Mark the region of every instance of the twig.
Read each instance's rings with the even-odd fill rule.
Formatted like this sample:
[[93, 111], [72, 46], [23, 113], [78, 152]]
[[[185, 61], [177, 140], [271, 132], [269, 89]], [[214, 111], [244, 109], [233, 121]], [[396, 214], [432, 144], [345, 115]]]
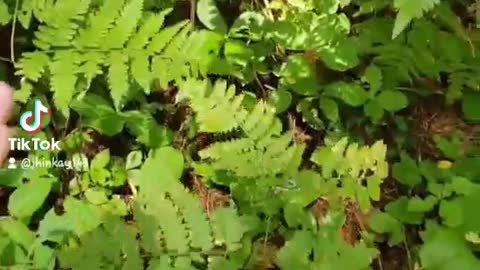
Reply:
[[15, 4], [15, 8], [13, 18], [11, 31], [10, 42], [10, 52], [11, 62], [15, 64], [15, 60], [14, 51], [15, 53], [14, 46], [14, 41], [16, 28], [17, 14], [19, 6], [19, 0], [16, 0]]
[[132, 183], [132, 179], [128, 178], [127, 181], [129, 187], [131, 191], [134, 198], [137, 198], [138, 196], [138, 192], [133, 182]]
[[12, 63], [11, 59], [3, 57], [0, 56], [0, 61], [9, 62], [7, 63]]
[[260, 87], [262, 94], [262, 98], [265, 98], [266, 96], [266, 92], [264, 87], [262, 83], [259, 79], [257, 74], [255, 74], [255, 78], [257, 83]]
[[196, 12], [196, 0], [190, 0], [191, 5], [190, 10], [190, 19], [192, 27], [192, 30], [195, 26]]
[[407, 255], [408, 265], [408, 269], [411, 270], [412, 270], [412, 260], [411, 253], [409, 248], [408, 243], [406, 232], [404, 229], [404, 245]]
[[379, 269], [382, 270], [383, 270], [383, 265], [382, 260], [380, 255], [377, 261], [379, 266]]

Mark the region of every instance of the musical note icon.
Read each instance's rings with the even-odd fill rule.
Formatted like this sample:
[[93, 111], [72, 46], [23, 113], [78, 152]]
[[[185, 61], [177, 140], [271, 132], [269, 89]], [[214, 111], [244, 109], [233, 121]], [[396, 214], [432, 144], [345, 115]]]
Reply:
[[33, 111], [28, 111], [23, 114], [20, 119], [20, 125], [24, 130], [33, 135], [34, 135], [40, 132], [42, 128], [43, 118], [44, 115], [50, 115], [51, 111], [45, 106], [43, 105], [41, 101], [37, 99], [37, 100], [34, 101], [34, 106]]

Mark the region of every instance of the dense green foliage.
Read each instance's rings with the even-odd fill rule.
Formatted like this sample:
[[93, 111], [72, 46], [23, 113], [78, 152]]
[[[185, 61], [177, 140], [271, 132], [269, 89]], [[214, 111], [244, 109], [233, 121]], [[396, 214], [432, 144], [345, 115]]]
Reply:
[[5, 204], [0, 221], [0, 269], [157, 270], [179, 269], [386, 270], [480, 270], [480, 221], [475, 209], [480, 200], [480, 51], [480, 4], [462, 0], [274, 0], [270, 1], [196, 0], [0, 0], [0, 34], [7, 49], [0, 48], [0, 78], [15, 86], [16, 111], [12, 124], [39, 99], [53, 110], [39, 135], [30, 135], [19, 129], [17, 137], [61, 140], [61, 151], [33, 151], [11, 154], [36, 160], [69, 160], [70, 165], [0, 170], [0, 186]]

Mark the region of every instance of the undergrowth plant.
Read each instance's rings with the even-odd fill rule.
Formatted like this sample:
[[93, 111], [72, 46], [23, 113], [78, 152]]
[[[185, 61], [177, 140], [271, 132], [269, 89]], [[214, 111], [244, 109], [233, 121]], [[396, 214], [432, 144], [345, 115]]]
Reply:
[[[213, 0], [0, 0], [0, 78], [16, 86], [13, 124], [24, 111], [34, 111], [34, 100], [39, 100], [53, 112], [41, 120], [42, 131], [33, 135], [18, 129], [15, 136], [22, 139], [60, 140], [61, 151], [13, 151], [9, 169], [0, 170], [0, 214], [0, 269], [89, 269], [156, 270], [183, 269], [237, 270], [250, 269], [313, 270], [443, 270], [479, 268], [480, 225], [475, 213], [480, 193], [479, 62], [479, 5], [454, 0], [386, 1], [335, 0], [327, 1], [295, 0], [247, 1]], [[422, 143], [438, 147], [432, 155], [425, 155]], [[390, 259], [391, 250], [406, 254]]]

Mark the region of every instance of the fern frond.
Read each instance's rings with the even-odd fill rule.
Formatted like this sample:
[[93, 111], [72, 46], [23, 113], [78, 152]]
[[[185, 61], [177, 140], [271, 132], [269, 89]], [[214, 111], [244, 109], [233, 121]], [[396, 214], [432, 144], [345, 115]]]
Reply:
[[188, 25], [188, 21], [183, 21], [171, 26], [167, 27], [161, 32], [154, 36], [151, 41], [147, 48], [147, 50], [150, 54], [159, 53], [163, 51], [164, 49], [168, 44], [178, 33], [180, 31], [185, 27]]
[[187, 99], [193, 109], [196, 113], [196, 118], [201, 132], [227, 132], [237, 128], [244, 119], [247, 113], [242, 107], [243, 95], [235, 96], [236, 88], [232, 85], [227, 90], [227, 85], [226, 81], [217, 81], [214, 86], [207, 80], [204, 81], [191, 79], [183, 82], [179, 85], [181, 90], [177, 97], [179, 101]]
[[440, 0], [421, 0], [414, 2], [407, 0], [395, 0], [394, 3], [395, 8], [399, 11], [395, 21], [395, 24], [393, 29], [392, 38], [396, 38], [408, 25], [413, 19], [420, 18], [424, 13], [433, 9], [436, 5], [440, 3]]
[[288, 132], [278, 137], [270, 137], [262, 138], [263, 142], [262, 145], [248, 137], [228, 142], [218, 142], [199, 152], [200, 157], [208, 162], [213, 169], [220, 171], [226, 170], [235, 174], [236, 176], [250, 178], [265, 176], [270, 176], [288, 172], [290, 165], [294, 160], [293, 159], [298, 148], [302, 148], [302, 145], [296, 145], [293, 141], [292, 132]]
[[279, 173], [286, 172], [299, 146], [294, 143], [293, 131], [281, 135], [282, 127], [280, 120], [276, 117], [274, 108], [262, 101], [258, 102], [252, 110], [248, 111], [243, 105], [243, 94], [236, 95], [236, 88], [232, 85], [228, 87], [226, 81], [218, 80], [212, 85], [209, 80], [197, 80], [191, 79], [181, 83], [177, 101], [188, 100], [190, 106], [196, 114], [196, 118], [200, 132], [223, 133], [239, 128], [243, 133], [242, 138], [235, 139], [228, 142], [220, 142], [213, 144], [198, 153], [203, 160], [208, 160], [213, 169], [230, 171], [241, 177], [255, 177], [273, 175]]
[[109, 58], [108, 63], [109, 68], [108, 81], [115, 107], [119, 109], [123, 106], [125, 97], [128, 95], [129, 86], [128, 79], [128, 67], [127, 63], [129, 59], [128, 60], [128, 55], [125, 55], [118, 51], [112, 51]]
[[[348, 138], [344, 137], [337, 142], [335, 144], [317, 149], [313, 154], [311, 160], [321, 168], [322, 176], [328, 179], [334, 177], [342, 183], [342, 196], [348, 199], [356, 199], [363, 211], [367, 211], [371, 207], [370, 199], [377, 201], [380, 199], [380, 185], [388, 175], [388, 164], [386, 161], [386, 145], [379, 141], [371, 146], [360, 146], [356, 143], [349, 143]], [[367, 187], [364, 186], [363, 182], [367, 182]]]
[[32, 53], [24, 53], [23, 56], [17, 65], [17, 70], [16, 75], [19, 75], [29, 79], [29, 80], [33, 82], [37, 82], [41, 77], [44, 72], [46, 67], [47, 67], [50, 60], [49, 56], [45, 53], [41, 52], [34, 52]]
[[80, 30], [78, 37], [74, 42], [75, 47], [80, 48], [95, 48], [100, 46], [101, 42], [105, 37], [110, 29], [112, 28], [116, 18], [117, 18], [126, 0], [105, 0], [100, 10], [90, 17], [86, 28]]
[[82, 21], [89, 8], [91, 0], [64, 0], [55, 2], [53, 9], [48, 11], [48, 15], [44, 15], [45, 25], [41, 25], [35, 34], [34, 45], [44, 50], [48, 50], [52, 47], [69, 47], [77, 31], [78, 23]]
[[176, 252], [180, 254], [185, 253], [189, 250], [187, 230], [180, 216], [178, 215], [176, 207], [173, 202], [166, 198], [159, 197], [157, 200], [149, 202], [149, 213], [153, 214], [157, 219], [163, 234], [162, 237], [165, 242], [165, 246], [168, 251]]
[[100, 47], [105, 50], [123, 48], [125, 44], [135, 29], [142, 15], [143, 7], [143, 0], [130, 0], [127, 4], [122, 11], [120, 16], [115, 25], [109, 32], [105, 37]]
[[211, 219], [216, 241], [221, 244], [226, 246], [227, 251], [234, 251], [239, 248], [239, 244], [244, 234], [247, 230], [247, 228], [237, 217], [236, 211], [232, 208], [221, 208], [214, 211]]
[[78, 73], [83, 74], [85, 77], [87, 81], [87, 88], [89, 88], [91, 81], [98, 75], [102, 74], [102, 66], [105, 62], [107, 57], [103, 54], [99, 52], [94, 51], [90, 51], [80, 56], [82, 59], [82, 64], [79, 66]]
[[143, 49], [145, 45], [147, 45], [152, 37], [154, 37], [158, 31], [163, 25], [165, 18], [165, 16], [169, 14], [173, 9], [167, 9], [158, 14], [152, 14], [146, 18], [136, 34], [128, 41], [127, 49], [138, 50]]
[[150, 69], [150, 60], [149, 55], [145, 52], [140, 51], [131, 54], [131, 58], [130, 63], [131, 63], [130, 68], [132, 76], [139, 85], [144, 89], [145, 93], [150, 94], [150, 86], [152, 79], [153, 81], [153, 76]]
[[69, 116], [69, 105], [75, 93], [77, 77], [76, 74], [80, 57], [75, 53], [63, 52], [59, 52], [55, 57], [51, 63], [49, 68], [52, 74], [51, 81], [51, 85], [54, 92], [54, 101], [57, 106], [65, 116]]
[[[132, 97], [129, 93], [131, 78], [149, 95], [152, 81], [158, 79], [161, 85], [166, 88], [170, 82], [192, 76], [192, 69], [197, 66], [196, 59], [205, 59], [201, 55], [190, 55], [185, 51], [183, 46], [189, 39], [191, 32], [188, 21], [184, 21], [163, 29], [165, 18], [173, 9], [166, 9], [156, 14], [151, 14], [143, 19], [143, 0], [106, 0], [96, 5], [90, 5], [90, 0], [83, 0], [79, 3], [73, 0], [59, 0], [51, 4], [51, 10], [46, 12], [46, 3], [42, 9], [42, 23], [36, 33], [36, 46], [39, 50], [33, 53], [25, 53], [17, 65], [17, 74], [22, 75], [31, 82], [37, 82], [47, 70], [45, 67], [50, 67], [50, 74], [56, 79], [55, 86], [59, 83], [61, 78], [65, 78], [66, 71], [62, 71], [54, 65], [56, 59], [70, 53], [78, 55], [80, 59], [69, 73], [76, 76], [69, 76], [73, 83], [82, 79], [82, 85], [89, 87], [92, 80], [103, 73], [105, 66], [108, 71], [106, 75], [109, 88], [117, 110], [121, 110], [126, 102]], [[73, 91], [69, 90], [65, 93], [55, 95], [65, 97], [55, 100], [61, 102], [69, 102]], [[64, 114], [68, 114], [66, 104], [54, 104], [61, 107], [60, 111]], [[60, 91], [58, 87], [51, 89], [55, 92]], [[54, 73], [59, 72], [58, 76]]]
[[173, 200], [177, 202], [177, 205], [182, 213], [183, 219], [188, 230], [189, 238], [191, 247], [198, 249], [205, 252], [213, 248], [212, 241], [210, 224], [209, 224], [206, 213], [200, 210], [202, 207], [198, 199], [182, 187], [179, 185], [173, 185], [169, 190], [169, 194]]

